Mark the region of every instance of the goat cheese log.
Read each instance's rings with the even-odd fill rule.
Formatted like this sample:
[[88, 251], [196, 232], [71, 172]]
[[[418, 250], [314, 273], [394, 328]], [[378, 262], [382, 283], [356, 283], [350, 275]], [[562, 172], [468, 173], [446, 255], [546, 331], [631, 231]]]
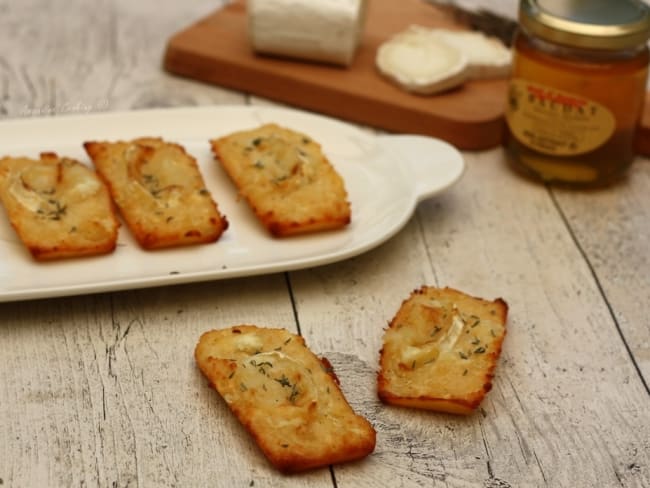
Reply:
[[249, 25], [249, 35], [253, 49], [258, 52], [346, 66], [352, 63], [356, 50], [361, 40], [366, 14], [366, 0], [248, 0], [247, 4]]
[[375, 449], [376, 433], [368, 421], [355, 413], [346, 400], [338, 385], [338, 380], [327, 360], [317, 358], [307, 347], [303, 338], [283, 329], [263, 328], [251, 325], [240, 325], [225, 329], [211, 331], [202, 335], [195, 350], [195, 357], [199, 368], [254, 439], [271, 463], [281, 472], [295, 472], [363, 458]]

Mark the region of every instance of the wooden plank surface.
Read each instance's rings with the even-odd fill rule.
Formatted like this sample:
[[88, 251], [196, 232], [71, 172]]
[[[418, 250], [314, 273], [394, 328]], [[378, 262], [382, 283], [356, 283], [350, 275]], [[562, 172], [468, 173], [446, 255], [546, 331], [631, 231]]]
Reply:
[[[647, 463], [650, 444], [650, 419], [648, 392], [630, 359], [599, 288], [545, 187], [518, 182], [504, 167], [496, 150], [491, 157], [468, 155], [469, 171], [455, 191], [423, 203], [408, 228], [385, 246], [342, 265], [291, 274], [302, 333], [321, 350], [332, 351], [335, 366], [354, 371], [347, 386], [349, 394], [380, 429], [378, 449], [364, 470], [343, 467], [336, 470], [338, 481], [346, 486], [377, 486], [383, 478], [394, 480], [394, 486], [519, 486], [643, 486], [650, 481]], [[476, 416], [466, 419], [382, 406], [376, 402], [374, 390], [364, 386], [375, 379], [381, 332], [405, 296], [423, 283], [456, 287], [486, 298], [503, 297], [510, 305], [508, 333], [492, 391]], [[312, 293], [315, 282], [319, 284], [318, 293]], [[624, 405], [636, 405], [630, 413]]]
[[[602, 191], [572, 192], [527, 182], [508, 170], [501, 149], [465, 154], [468, 169], [459, 184], [441, 195], [421, 203], [416, 214], [402, 232], [377, 249], [344, 262], [288, 274], [68, 298], [0, 304], [0, 440], [0, 485], [21, 488], [88, 486], [346, 487], [643, 487], [650, 486], [649, 298], [650, 163], [639, 157], [624, 182]], [[229, 103], [270, 104], [267, 100], [169, 76], [160, 69], [160, 59], [170, 34], [216, 8], [212, 0], [189, 0], [161, 8], [157, 1], [93, 0], [15, 2], [0, 0], [5, 26], [0, 35], [0, 117], [10, 117], [174, 105]], [[277, 474], [197, 370], [191, 353], [202, 331], [248, 322], [284, 327], [303, 334], [314, 351], [330, 358], [351, 405], [372, 421], [378, 433], [377, 450], [364, 461], [289, 477]], [[476, 415], [465, 418], [384, 406], [377, 399], [374, 385], [382, 331], [408, 293], [423, 283], [454, 286], [487, 298], [502, 297], [510, 304], [508, 331], [493, 387]]]

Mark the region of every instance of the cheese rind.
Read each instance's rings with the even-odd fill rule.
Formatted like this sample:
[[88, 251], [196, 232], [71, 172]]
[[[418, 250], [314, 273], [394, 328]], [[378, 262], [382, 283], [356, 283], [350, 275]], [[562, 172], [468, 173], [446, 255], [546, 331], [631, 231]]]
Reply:
[[402, 88], [411, 92], [426, 95], [435, 94], [461, 85], [468, 80], [494, 78], [507, 76], [511, 70], [512, 52], [501, 41], [478, 32], [425, 27], [418, 25], [412, 25], [381, 44], [377, 50], [376, 61], [377, 68], [382, 74]]
[[351, 63], [362, 36], [366, 13], [366, 0], [249, 0], [247, 4], [249, 24], [249, 35], [253, 49], [257, 52], [336, 64], [347, 66]]
[[330, 365], [326, 359], [318, 359], [305, 345], [304, 339], [283, 329], [262, 328], [250, 325], [239, 325], [227, 329], [210, 331], [202, 335], [195, 351], [195, 358], [201, 371], [224, 399], [231, 410], [251, 434], [264, 453], [274, 466], [284, 472], [294, 472], [362, 458], [374, 451], [376, 434], [369, 422], [354, 412], [343, 395]]
[[473, 79], [484, 79], [506, 77], [510, 73], [512, 61], [512, 52], [499, 39], [487, 36], [480, 32], [472, 31], [462, 31], [442, 29], [432, 29], [431, 33], [443, 42], [462, 52], [466, 56], [468, 63], [468, 78]]

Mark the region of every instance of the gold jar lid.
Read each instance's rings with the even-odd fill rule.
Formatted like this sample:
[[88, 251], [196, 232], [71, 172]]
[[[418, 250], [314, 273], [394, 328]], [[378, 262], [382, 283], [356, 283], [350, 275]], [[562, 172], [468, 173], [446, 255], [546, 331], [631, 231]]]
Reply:
[[620, 50], [645, 44], [650, 36], [650, 7], [639, 0], [521, 0], [519, 11], [519, 22], [526, 31], [548, 41], [573, 47], [603, 50]]

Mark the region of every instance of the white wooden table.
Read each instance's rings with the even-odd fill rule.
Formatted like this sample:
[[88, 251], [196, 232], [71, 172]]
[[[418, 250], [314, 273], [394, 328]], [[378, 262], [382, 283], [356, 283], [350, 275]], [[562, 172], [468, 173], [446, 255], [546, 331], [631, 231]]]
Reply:
[[[625, 181], [606, 190], [587, 192], [566, 191], [524, 181], [507, 169], [501, 149], [465, 154], [467, 171], [459, 183], [443, 194], [421, 203], [407, 226], [385, 244], [356, 258], [312, 269], [256, 277], [81, 296], [0, 303], [0, 486], [18, 487], [264, 487], [269, 486], [368, 487], [649, 487], [650, 477], [650, 160], [638, 158]], [[218, 7], [218, 1], [44, 0], [0, 0], [0, 118], [189, 105], [270, 103], [250, 96], [169, 76], [159, 67], [168, 36]], [[202, 331], [243, 323], [282, 326], [301, 333], [315, 352], [330, 358], [352, 407], [371, 421], [378, 433], [376, 451], [364, 461], [287, 477], [277, 473], [196, 369], [192, 351]], [[375, 382], [382, 330], [410, 291], [423, 284], [451, 286], [485, 298], [503, 297], [510, 305], [508, 332], [493, 388], [476, 414], [466, 418], [383, 406], [376, 397]]]

